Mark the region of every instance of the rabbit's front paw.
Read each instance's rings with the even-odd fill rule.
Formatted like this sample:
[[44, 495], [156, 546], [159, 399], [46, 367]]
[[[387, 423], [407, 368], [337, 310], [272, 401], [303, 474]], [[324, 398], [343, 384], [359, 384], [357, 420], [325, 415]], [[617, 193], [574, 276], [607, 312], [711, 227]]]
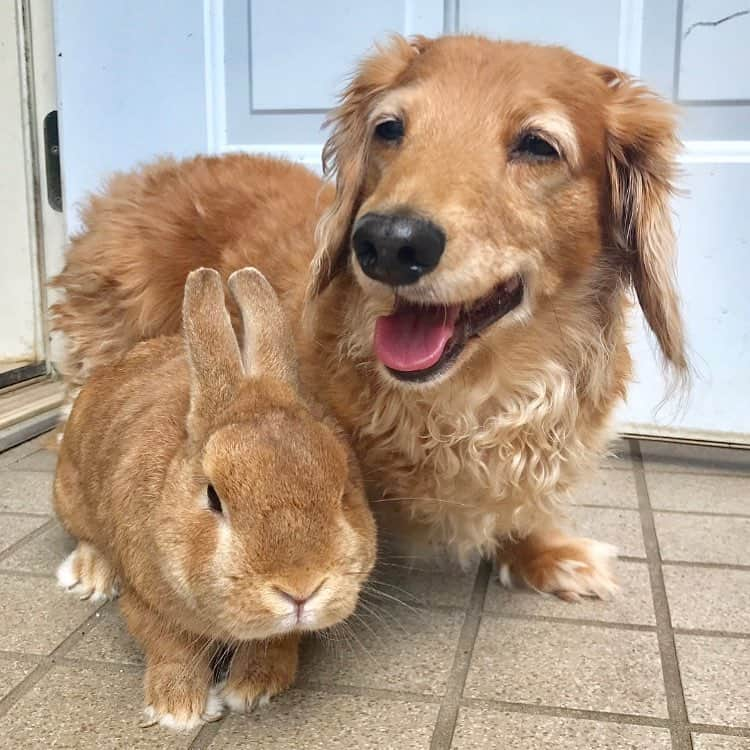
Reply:
[[205, 697], [198, 695], [191, 695], [189, 690], [182, 691], [171, 691], [161, 696], [153, 696], [152, 702], [148, 704], [144, 710], [144, 720], [140, 726], [144, 728], [159, 725], [174, 731], [183, 732], [188, 732], [205, 723], [216, 721], [222, 717], [224, 705], [219, 693], [219, 687], [211, 687]]
[[296, 675], [298, 638], [294, 636], [282, 639], [263, 643], [244, 643], [239, 646], [233, 656], [226, 684], [222, 690], [221, 697], [229, 709], [239, 712], [248, 712], [259, 706], [266, 705], [272, 697], [288, 689], [293, 683]]
[[80, 594], [80, 599], [98, 602], [116, 598], [119, 594], [119, 582], [114, 569], [106, 558], [91, 544], [81, 541], [76, 548], [61, 564], [57, 570], [57, 579], [59, 584], [67, 590]]

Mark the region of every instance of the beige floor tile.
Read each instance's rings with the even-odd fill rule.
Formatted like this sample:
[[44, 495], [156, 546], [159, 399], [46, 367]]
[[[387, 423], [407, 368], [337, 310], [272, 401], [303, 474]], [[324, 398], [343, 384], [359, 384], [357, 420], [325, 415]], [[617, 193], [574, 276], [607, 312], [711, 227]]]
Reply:
[[750, 564], [750, 518], [724, 517], [716, 517], [656, 512], [654, 517], [662, 559], [669, 561], [703, 562], [729, 564]]
[[455, 750], [584, 750], [671, 750], [671, 738], [668, 730], [639, 726], [526, 714], [496, 710], [461, 708], [451, 748]]
[[701, 512], [750, 514], [750, 473], [746, 476], [725, 476], [647, 472], [646, 479], [652, 507], [657, 510], [692, 511]]
[[673, 626], [679, 628], [731, 631], [741, 633], [750, 633], [750, 571], [714, 569], [664, 565], [663, 571]]
[[32, 654], [48, 654], [78, 626], [96, 610], [95, 606], [61, 590], [53, 579], [0, 574], [0, 650], [14, 651]]
[[53, 474], [44, 472], [14, 471], [3, 469], [0, 472], [0, 511], [21, 512], [45, 514], [52, 514], [52, 496]]
[[612, 544], [617, 548], [620, 555], [624, 556], [645, 558], [645, 549], [642, 534], [640, 516], [638, 510], [625, 510], [605, 508], [573, 507], [571, 514], [571, 519], [576, 533]]
[[577, 487], [573, 495], [573, 501], [579, 505], [590, 505], [615, 506], [633, 508], [638, 508], [638, 499], [634, 477], [631, 470], [620, 470], [600, 469], [594, 476]]
[[688, 472], [697, 473], [730, 473], [734, 474], [750, 472], [750, 450], [703, 447], [670, 443], [661, 443], [654, 441], [641, 441], [640, 446], [644, 464], [647, 470]]
[[114, 602], [103, 608], [96, 616], [90, 629], [67, 655], [70, 658], [81, 658], [90, 660], [139, 665], [144, 665], [143, 655], [135, 640], [128, 632], [123, 618], [119, 611], [118, 604]]
[[41, 443], [43, 436], [26, 442], [4, 451], [0, 453], [0, 469], [17, 462], [23, 458], [30, 455], [35, 452], [39, 451], [42, 447]]
[[[36, 666], [36, 662], [26, 659], [22, 659], [6, 654], [0, 654], [0, 699], [4, 698], [7, 694], [27, 676]], [[2, 726], [0, 722], [0, 735], [2, 732]]]
[[20, 547], [0, 563], [0, 569], [38, 573], [53, 576], [57, 568], [60, 564], [75, 547], [75, 540], [66, 533], [59, 524], [55, 523], [52, 527]]
[[0, 553], [7, 549], [21, 540], [30, 533], [44, 524], [49, 520], [43, 516], [18, 516], [6, 514], [0, 514]]
[[750, 672], [750, 640], [697, 636], [675, 635], [677, 650], [689, 720], [698, 723], [750, 727], [750, 682], [747, 677]]
[[338, 628], [331, 637], [311, 638], [304, 647], [300, 670], [300, 684], [331, 684], [383, 689], [392, 689], [427, 694], [442, 694], [453, 660], [458, 637], [464, 617], [463, 612], [443, 610], [421, 610], [417, 613], [381, 604], [378, 608], [378, 617], [367, 615], [367, 619], [353, 619], [343, 628]]
[[142, 676], [138, 670], [123, 671], [73, 666], [57, 666], [16, 703], [2, 722], [3, 745], [10, 748], [62, 748], [80, 750], [134, 750], [144, 748], [187, 748], [193, 735], [177, 734], [158, 727], [143, 729], [139, 727], [143, 705]]
[[245, 749], [272, 750], [427, 750], [438, 710], [437, 704], [422, 704], [311, 692], [293, 691], [276, 699], [265, 709], [249, 716], [232, 715], [225, 719], [211, 746], [211, 750], [241, 750]]
[[54, 472], [56, 467], [58, 453], [44, 449], [40, 449], [23, 458], [8, 465], [8, 468], [12, 470], [38, 471]]
[[646, 563], [619, 561], [614, 564], [621, 591], [608, 601], [589, 599], [576, 603], [568, 603], [552, 596], [544, 596], [532, 591], [520, 589], [510, 591], [500, 586], [496, 579], [491, 581], [485, 602], [486, 611], [502, 615], [543, 616], [632, 624], [654, 625], [655, 621], [648, 569]]
[[373, 573], [368, 582], [367, 588], [372, 594], [364, 594], [367, 601], [380, 599], [387, 600], [391, 597], [395, 598], [394, 604], [398, 606], [399, 602], [412, 606], [427, 607], [451, 607], [464, 608], [468, 606], [476, 576], [477, 565], [473, 565], [469, 571], [463, 571], [447, 563], [443, 565], [430, 561], [417, 561], [407, 564], [397, 558], [390, 562], [386, 557]]
[[750, 750], [750, 738], [746, 738], [726, 736], [711, 734], [701, 734], [693, 733], [692, 737], [693, 741], [693, 750]]
[[619, 631], [595, 626], [483, 618], [464, 692], [467, 697], [585, 709], [666, 717], [667, 713], [656, 634], [647, 632]]

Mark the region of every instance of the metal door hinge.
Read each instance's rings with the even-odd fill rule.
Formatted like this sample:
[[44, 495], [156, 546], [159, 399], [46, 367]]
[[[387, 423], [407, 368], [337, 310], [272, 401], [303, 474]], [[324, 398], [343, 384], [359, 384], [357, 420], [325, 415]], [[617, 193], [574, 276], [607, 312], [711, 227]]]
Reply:
[[43, 125], [44, 135], [45, 165], [48, 203], [55, 211], [62, 212], [62, 192], [61, 169], [58, 123], [58, 112], [54, 109], [45, 116]]

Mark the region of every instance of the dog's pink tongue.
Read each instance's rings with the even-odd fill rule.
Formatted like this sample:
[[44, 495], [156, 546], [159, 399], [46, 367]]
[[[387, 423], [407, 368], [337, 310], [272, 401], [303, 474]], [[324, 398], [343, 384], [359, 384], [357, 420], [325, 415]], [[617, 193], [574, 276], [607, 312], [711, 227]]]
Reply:
[[375, 354], [384, 365], [393, 370], [405, 372], [413, 372], [426, 369], [437, 363], [454, 331], [458, 308], [420, 308], [410, 307], [398, 310], [390, 315], [379, 317], [376, 322], [374, 341]]

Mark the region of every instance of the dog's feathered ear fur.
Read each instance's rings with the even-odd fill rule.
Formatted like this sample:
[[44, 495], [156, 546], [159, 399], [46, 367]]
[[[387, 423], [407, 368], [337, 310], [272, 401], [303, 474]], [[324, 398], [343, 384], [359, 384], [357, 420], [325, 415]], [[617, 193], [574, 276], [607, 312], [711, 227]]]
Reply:
[[413, 59], [426, 48], [431, 41], [424, 37], [415, 37], [409, 40], [395, 34], [384, 45], [377, 45], [374, 52], [363, 59], [343, 93], [338, 107], [333, 110], [325, 124], [333, 126], [333, 130], [323, 149], [323, 170], [325, 175], [335, 174], [336, 194], [332, 205], [320, 220], [316, 234], [317, 251], [313, 260], [307, 294], [309, 300], [322, 292], [347, 264], [348, 242], [354, 216], [361, 199], [361, 189], [366, 170], [369, 144], [371, 136], [369, 114], [378, 98], [396, 84]]
[[607, 165], [613, 217], [612, 238], [622, 253], [629, 277], [646, 319], [658, 342], [666, 362], [682, 377], [687, 371], [683, 326], [675, 275], [676, 243], [671, 219], [670, 206], [676, 169], [676, 159], [680, 144], [676, 134], [676, 109], [638, 82], [616, 69], [602, 67], [601, 76], [608, 86], [607, 129]]

